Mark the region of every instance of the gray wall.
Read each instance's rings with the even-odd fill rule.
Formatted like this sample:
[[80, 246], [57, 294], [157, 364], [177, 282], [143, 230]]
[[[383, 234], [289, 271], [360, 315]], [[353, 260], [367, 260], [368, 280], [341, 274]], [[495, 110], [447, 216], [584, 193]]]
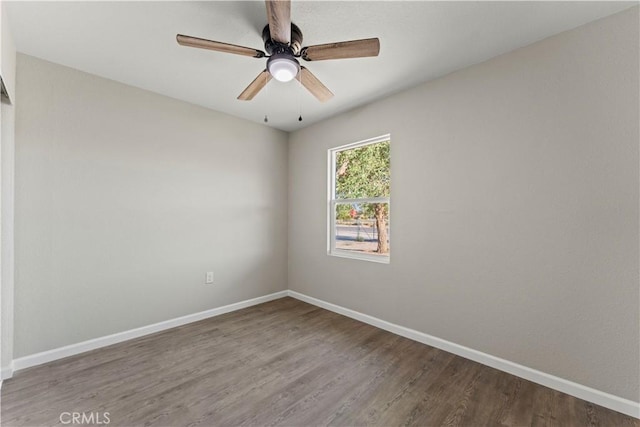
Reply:
[[[18, 60], [16, 127], [16, 231], [15, 358], [259, 296], [286, 289], [287, 259], [287, 137], [286, 133], [20, 54]], [[205, 271], [215, 271], [216, 285], [204, 285]]]
[[15, 113], [15, 106], [3, 99], [0, 106], [0, 151], [1, 211], [0, 215], [1, 219], [0, 232], [1, 240], [0, 253], [1, 251], [0, 294], [0, 336], [2, 344], [0, 348], [0, 377], [4, 378], [8, 374], [13, 357], [14, 313], [13, 307], [14, 295], [14, 197], [14, 159], [15, 141], [14, 137]]
[[14, 290], [14, 165], [15, 139], [15, 78], [16, 52], [5, 9], [7, 2], [0, 2], [0, 9], [1, 18], [0, 23], [1, 50], [0, 54], [2, 78], [8, 93], [9, 97], [2, 97], [0, 108], [0, 198], [0, 235], [1, 239], [0, 252], [0, 379], [8, 377], [11, 371], [10, 365], [13, 359], [13, 324], [14, 314], [13, 310]]
[[[639, 48], [638, 11], [637, 7], [471, 67], [291, 134], [289, 152], [289, 288], [300, 292], [637, 402], [640, 391], [639, 260], [639, 111], [638, 80]], [[390, 132], [392, 140], [391, 264], [387, 265], [326, 256], [327, 149]]]

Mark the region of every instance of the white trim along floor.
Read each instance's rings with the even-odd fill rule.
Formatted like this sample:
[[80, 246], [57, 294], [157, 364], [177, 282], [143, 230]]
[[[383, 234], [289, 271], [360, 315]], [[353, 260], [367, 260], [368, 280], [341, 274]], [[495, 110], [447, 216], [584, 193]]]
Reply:
[[193, 314], [74, 344], [15, 359], [10, 367], [2, 369], [1, 379], [11, 378], [13, 372], [110, 345], [223, 314], [288, 296], [371, 325], [404, 337], [457, 355], [525, 379], [630, 416], [640, 419], [640, 403], [629, 400], [564, 379], [485, 353], [408, 328], [371, 316], [290, 290], [286, 290]]

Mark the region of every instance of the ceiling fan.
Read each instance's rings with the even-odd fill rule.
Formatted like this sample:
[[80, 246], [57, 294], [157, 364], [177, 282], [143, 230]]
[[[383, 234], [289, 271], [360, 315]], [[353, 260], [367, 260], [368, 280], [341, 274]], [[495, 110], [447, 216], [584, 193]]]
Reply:
[[301, 58], [307, 61], [313, 61], [348, 58], [371, 57], [378, 55], [380, 46], [379, 39], [375, 38], [338, 42], [302, 47], [302, 32], [296, 25], [291, 22], [290, 13], [291, 4], [290, 0], [265, 0], [266, 4], [268, 23], [263, 29], [262, 36], [267, 54], [261, 50], [179, 34], [176, 41], [181, 45], [259, 58], [267, 58], [267, 66], [249, 85], [238, 97], [239, 100], [251, 100], [270, 81], [272, 77], [281, 82], [288, 82], [295, 78], [320, 101], [324, 102], [333, 97], [333, 93], [323, 84], [305, 67], [300, 65], [296, 58]]

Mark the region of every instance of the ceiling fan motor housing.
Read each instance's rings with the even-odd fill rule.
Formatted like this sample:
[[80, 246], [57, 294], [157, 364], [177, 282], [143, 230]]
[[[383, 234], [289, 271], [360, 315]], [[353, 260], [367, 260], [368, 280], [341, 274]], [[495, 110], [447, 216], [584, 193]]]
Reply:
[[269, 55], [288, 53], [292, 55], [298, 56], [302, 47], [303, 36], [301, 31], [295, 24], [291, 23], [291, 41], [289, 45], [282, 43], [276, 42], [271, 39], [269, 25], [265, 26], [262, 33], [265, 49]]

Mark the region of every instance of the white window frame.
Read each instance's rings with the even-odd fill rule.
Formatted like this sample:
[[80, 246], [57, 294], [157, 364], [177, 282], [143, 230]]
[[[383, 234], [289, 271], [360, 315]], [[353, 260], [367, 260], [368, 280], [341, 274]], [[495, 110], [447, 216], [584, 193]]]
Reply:
[[[328, 150], [328, 185], [327, 216], [328, 220], [327, 233], [327, 255], [355, 259], [387, 264], [390, 263], [390, 254], [386, 255], [373, 255], [335, 248], [336, 238], [335, 228], [336, 220], [335, 216], [336, 210], [336, 205], [341, 204], [364, 203], [388, 203], [389, 215], [391, 214], [391, 197], [385, 197], [366, 198], [346, 199], [336, 199], [335, 191], [336, 153], [343, 151], [392, 140], [390, 134], [388, 134], [332, 148]], [[391, 225], [389, 222], [388, 238], [391, 244]]]

